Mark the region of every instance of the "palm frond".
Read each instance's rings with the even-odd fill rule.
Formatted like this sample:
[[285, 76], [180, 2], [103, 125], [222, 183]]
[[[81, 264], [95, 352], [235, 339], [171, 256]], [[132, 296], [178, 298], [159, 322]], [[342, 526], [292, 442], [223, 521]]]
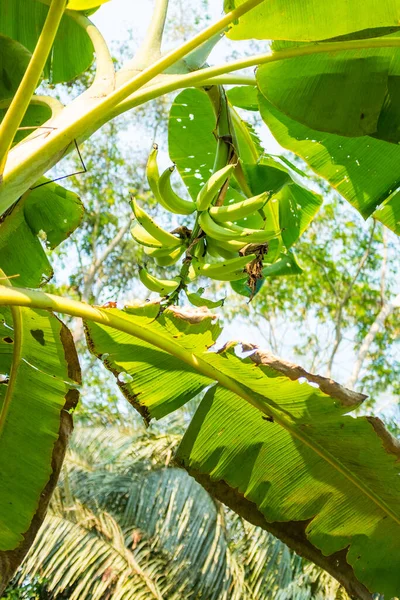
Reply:
[[72, 600], [144, 600], [156, 598], [170, 600], [334, 600], [340, 597], [341, 590], [336, 581], [316, 567], [295, 555], [281, 542], [267, 532], [244, 521], [211, 497], [187, 472], [170, 465], [172, 456], [181, 436], [134, 427], [80, 428], [73, 438], [58, 489], [51, 502], [51, 511], [19, 575], [19, 581], [39, 575], [48, 580], [47, 588], [53, 598], [66, 596]]
[[125, 538], [117, 522], [108, 513], [101, 511], [96, 514], [76, 502], [71, 506], [67, 507], [59, 505], [59, 511], [50, 513], [47, 517], [34, 546], [23, 565], [19, 578], [20, 583], [28, 576], [39, 574], [46, 579], [48, 589], [55, 596], [68, 590], [70, 600], [80, 600], [87, 597], [93, 600], [103, 600], [107, 598], [130, 600], [163, 600], [162, 589], [169, 587], [166, 577], [168, 570], [168, 562], [152, 550], [148, 543], [144, 539], [131, 550], [125, 544]]

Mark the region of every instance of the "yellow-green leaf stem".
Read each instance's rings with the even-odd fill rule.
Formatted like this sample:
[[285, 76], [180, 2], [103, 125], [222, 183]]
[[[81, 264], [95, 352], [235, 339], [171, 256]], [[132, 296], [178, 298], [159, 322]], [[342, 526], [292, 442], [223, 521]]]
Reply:
[[48, 58], [64, 12], [66, 4], [66, 0], [52, 0], [44, 26], [33, 54], [28, 67], [8, 110], [0, 126], [0, 184], [8, 153], [15, 135], [28, 107], [35, 90], [38, 84]]
[[95, 50], [96, 60], [96, 71], [94, 81], [92, 85], [87, 91], [93, 94], [93, 91], [99, 92], [99, 90], [93, 90], [93, 86], [101, 87], [102, 94], [113, 91], [115, 84], [115, 70], [113, 60], [107, 45], [101, 33], [90, 20], [81, 13], [71, 10], [67, 10], [66, 14], [80, 25], [87, 33], [92, 43]]
[[306, 432], [297, 426], [296, 419], [285, 410], [278, 407], [272, 403], [267, 403], [255, 393], [251, 394], [238, 382], [211, 363], [185, 348], [173, 339], [163, 335], [134, 321], [127, 315], [91, 306], [87, 304], [33, 290], [0, 286], [0, 305], [11, 306], [19, 306], [43, 309], [66, 314], [101, 324], [131, 335], [169, 353], [237, 395], [266, 415], [271, 417], [294, 437], [310, 448], [319, 456], [345, 477], [378, 507], [396, 523], [400, 525], [400, 515], [393, 511], [379, 495], [327, 450], [316, 441], [308, 436]]
[[[65, 151], [74, 139], [83, 139], [92, 133], [111, 118], [111, 114], [115, 106], [154, 78], [216, 34], [224, 30], [235, 20], [262, 2], [264, 0], [249, 0], [238, 8], [230, 12], [215, 23], [198, 34], [178, 48], [168, 53], [103, 99], [87, 110], [85, 105], [75, 112], [73, 103], [67, 108], [72, 120], [67, 120], [49, 135], [45, 143], [34, 145], [32, 149], [26, 150], [26, 146], [21, 155], [4, 175], [4, 183], [9, 182], [13, 189], [12, 194], [4, 193], [5, 198], [0, 198], [0, 214], [4, 212], [40, 175], [56, 163], [59, 158], [58, 154]], [[80, 97], [76, 101], [80, 107]]]
[[[160, 83], [148, 87], [130, 96], [116, 106], [113, 112], [113, 117], [136, 106], [151, 100], [163, 94], [180, 89], [199, 86], [223, 84], [233, 84], [237, 79], [220, 77], [239, 70], [260, 65], [309, 55], [338, 52], [346, 50], [392, 48], [400, 48], [400, 38], [395, 37], [354, 40], [343, 42], [318, 43], [296, 47], [272, 53], [268, 53], [252, 56], [225, 64], [202, 69], [193, 73], [173, 76]], [[248, 76], [238, 83], [245, 85], [256, 85], [256, 80]], [[241, 78], [240, 74], [235, 76]]]

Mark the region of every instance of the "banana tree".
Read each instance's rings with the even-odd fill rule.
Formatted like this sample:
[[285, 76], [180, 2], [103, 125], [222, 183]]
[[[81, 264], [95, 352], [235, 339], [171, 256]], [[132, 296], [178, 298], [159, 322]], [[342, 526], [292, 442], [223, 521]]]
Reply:
[[[3, 0], [0, 4], [1, 75], [0, 80], [0, 266], [1, 270], [0, 407], [0, 586], [2, 590], [25, 555], [42, 521], [62, 463], [80, 382], [79, 366], [71, 335], [54, 313], [83, 319], [89, 348], [116, 377], [122, 392], [147, 421], [167, 415], [199, 394], [205, 394], [178, 450], [176, 460], [212, 494], [250, 522], [269, 531], [337, 578], [352, 597], [367, 599], [376, 591], [390, 597], [400, 593], [399, 446], [377, 418], [345, 416], [359, 406], [365, 397], [248, 345], [228, 344], [218, 352], [213, 351], [221, 329], [210, 311], [222, 301], [204, 298], [201, 285], [208, 279], [231, 283], [234, 291], [251, 299], [270, 277], [302, 272], [292, 248], [318, 212], [323, 199], [305, 186], [298, 168], [288, 158], [267, 155], [251, 126], [242, 117], [244, 110], [257, 111], [279, 143], [301, 157], [366, 218], [374, 217], [399, 235], [399, 114], [397, 108], [400, 4], [389, 0], [335, 1], [329, 4], [314, 0], [233, 0], [224, 1], [225, 16], [166, 54], [161, 47], [169, 0], [157, 0], [149, 30], [138, 52], [116, 72], [109, 48], [88, 16], [103, 3], [99, 0]], [[156, 144], [150, 152], [146, 170], [150, 189], [161, 208], [183, 218], [173, 232], [164, 229], [134, 196], [131, 200], [133, 237], [156, 264], [171, 268], [169, 279], [161, 279], [141, 264], [138, 278], [160, 299], [142, 306], [98, 307], [40, 291], [53, 272], [42, 243], [54, 249], [78, 227], [84, 208], [78, 196], [45, 177], [46, 172], [108, 121], [129, 110], [180, 89], [170, 105], [169, 154], [173, 165], [161, 174], [158, 169]], [[222, 37], [273, 40], [271, 51], [212, 66], [206, 64], [210, 52]], [[35, 93], [42, 82], [65, 83], [88, 69], [95, 55], [96, 71], [92, 84], [66, 107], [53, 97]], [[183, 198], [174, 190], [171, 176], [176, 168], [187, 191]], [[199, 310], [173, 308], [185, 298]], [[248, 67], [257, 67], [256, 76], [241, 72]]]

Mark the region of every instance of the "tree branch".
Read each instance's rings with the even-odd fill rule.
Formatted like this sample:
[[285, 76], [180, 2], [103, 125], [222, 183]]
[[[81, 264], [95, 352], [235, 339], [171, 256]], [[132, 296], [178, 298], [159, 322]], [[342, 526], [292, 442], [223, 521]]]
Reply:
[[356, 385], [364, 362], [378, 332], [383, 329], [387, 318], [393, 313], [395, 309], [400, 308], [400, 293], [390, 302], [385, 302], [370, 328], [362, 343], [358, 352], [356, 361], [353, 367], [352, 373], [345, 386], [354, 389]]
[[355, 274], [350, 282], [346, 292], [339, 304], [336, 311], [335, 322], [335, 340], [331, 354], [328, 363], [326, 373], [327, 377], [331, 377], [334, 359], [342, 340], [342, 332], [343, 310], [350, 298], [355, 284], [370, 254], [374, 234], [376, 225], [376, 220], [374, 219], [371, 229], [370, 236], [368, 242], [367, 247], [360, 260]]
[[84, 287], [82, 295], [82, 301], [88, 302], [90, 298], [92, 285], [97, 272], [109, 255], [113, 252], [129, 229], [131, 224], [129, 220], [124, 226], [122, 226], [114, 238], [110, 242], [98, 258], [95, 258], [90, 267], [89, 270], [84, 279]]

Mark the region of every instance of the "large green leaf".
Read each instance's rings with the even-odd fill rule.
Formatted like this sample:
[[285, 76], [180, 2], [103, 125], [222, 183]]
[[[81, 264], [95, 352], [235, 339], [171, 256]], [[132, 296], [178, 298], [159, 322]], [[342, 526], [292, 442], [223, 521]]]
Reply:
[[[364, 37], [373, 37], [394, 31], [399, 28], [400, 16], [400, 6], [396, 0], [335, 0], [329, 2], [322, 2], [318, 0], [266, 0], [240, 18], [238, 23], [233, 26], [227, 35], [233, 39], [250, 39], [248, 38], [313, 41], [339, 37], [359, 38]], [[229, 8], [240, 6], [246, 0], [233, 0], [227, 4]]]
[[72, 428], [72, 421], [69, 413], [76, 405], [79, 395], [76, 385], [80, 382], [80, 369], [71, 333], [51, 312], [33, 310], [26, 308], [12, 308], [12, 315], [6, 310], [1, 314], [0, 337], [0, 478], [0, 594], [28, 550], [42, 522], [61, 467], [67, 441]]
[[203, 482], [213, 482], [214, 487], [224, 491], [217, 496], [247, 518], [272, 531], [303, 554], [335, 575], [352, 592], [357, 591], [363, 599], [369, 597], [365, 588], [392, 596], [397, 593], [400, 585], [400, 516], [398, 500], [400, 493], [400, 451], [378, 419], [343, 416], [360, 404], [362, 397], [326, 379], [308, 374], [304, 370], [259, 352], [247, 359], [237, 357], [231, 344], [219, 353], [206, 350], [212, 342], [209, 324], [211, 317], [194, 311], [187, 314], [169, 310], [157, 318], [158, 305], [148, 305], [125, 312], [110, 309], [112, 315], [120, 317], [120, 330], [135, 331], [135, 338], [102, 325], [86, 323], [90, 348], [118, 378], [120, 387], [146, 417], [161, 416], [177, 408], [214, 382], [218, 385], [205, 398], [186, 436], [178, 455], [183, 464]]
[[279, 204], [279, 220], [282, 231], [282, 238], [284, 243], [287, 248], [291, 247], [305, 231], [318, 212], [323, 202], [323, 197], [293, 182], [282, 189], [275, 197]]
[[[122, 392], [128, 400], [142, 415], [148, 421], [153, 418], [160, 418], [180, 407], [203, 390], [212, 380], [198, 372], [194, 368], [176, 360], [174, 356], [145, 342], [136, 340], [127, 334], [102, 327], [92, 323], [87, 323], [87, 336], [91, 351], [103, 361], [105, 366], [117, 376], [117, 382]], [[178, 340], [188, 351], [195, 350], [202, 351], [213, 345], [220, 331], [220, 327], [211, 325], [214, 317], [202, 320], [196, 324], [174, 316], [169, 310], [156, 319], [159, 312], [159, 304], [153, 304], [137, 309], [127, 309], [126, 318], [131, 318], [157, 335]], [[154, 386], [154, 368], [157, 368], [157, 387]]]
[[0, 35], [0, 100], [12, 97], [17, 89], [23, 77], [31, 57], [31, 53], [20, 43], [4, 35]]
[[[400, 234], [400, 225], [382, 211], [373, 212], [398, 189], [400, 183], [400, 174], [398, 168], [400, 157], [400, 148], [395, 145], [368, 137], [360, 138], [348, 138], [332, 134], [319, 132], [311, 129], [291, 119], [280, 112], [260, 94], [259, 99], [261, 115], [271, 132], [280, 144], [303, 158], [317, 174], [324, 178], [366, 218], [374, 213], [377, 219]], [[392, 202], [396, 205], [398, 201], [394, 195]]]
[[0, 224], [0, 267], [9, 277], [18, 275], [14, 282], [20, 286], [38, 287], [52, 277], [53, 271], [41, 242], [45, 241], [49, 248], [54, 248], [69, 236], [79, 225], [83, 216], [83, 207], [77, 195], [53, 182], [46, 183], [47, 179], [43, 178], [36, 184], [47, 183], [34, 189], [30, 193], [20, 200], [11, 212], [5, 216]]
[[[44, 74], [53, 83], [57, 83], [71, 80], [82, 73], [89, 67], [93, 60], [94, 49], [91, 41], [85, 30], [70, 16], [66, 15], [62, 18], [51, 54], [47, 63]], [[0, 33], [7, 36], [19, 42], [31, 52], [33, 52], [44, 24], [48, 11], [48, 6], [37, 0], [1, 0], [0, 5]], [[97, 6], [101, 1], [97, 1]]]
[[202, 187], [213, 171], [217, 142], [213, 132], [216, 126], [216, 118], [211, 104], [206, 93], [196, 89], [188, 89], [178, 94], [173, 103], [170, 112], [168, 126], [169, 153], [192, 197], [195, 198]]
[[[52, 117], [52, 111], [50, 105], [45, 102], [40, 100], [36, 97], [34, 97], [29, 106], [21, 122], [20, 127], [17, 131], [13, 141], [13, 145], [17, 144], [23, 139], [32, 133], [32, 131], [39, 127]], [[3, 119], [9, 106], [9, 101], [5, 102], [0, 102], [0, 123]]]
[[331, 54], [317, 54], [279, 61], [261, 66], [257, 71], [257, 80], [261, 91], [267, 99], [283, 113], [313, 129], [350, 137], [369, 135], [396, 143], [400, 142], [400, 111], [398, 107], [400, 96], [400, 54], [392, 47], [372, 50], [348, 50]]

